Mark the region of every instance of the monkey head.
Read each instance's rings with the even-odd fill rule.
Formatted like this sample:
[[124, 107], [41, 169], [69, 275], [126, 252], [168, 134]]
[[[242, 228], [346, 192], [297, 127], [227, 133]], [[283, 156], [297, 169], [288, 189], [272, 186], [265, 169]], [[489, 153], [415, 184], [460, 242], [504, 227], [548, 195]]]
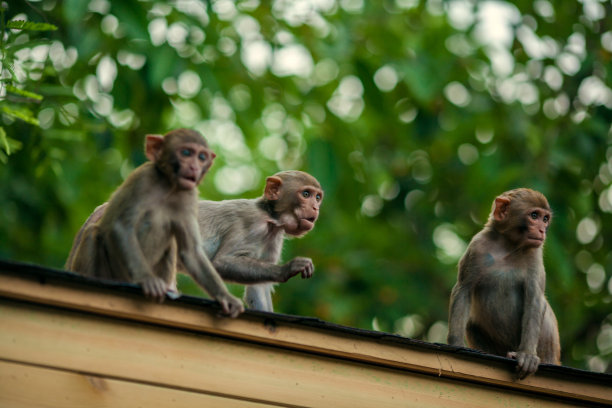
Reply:
[[548, 228], [550, 224], [552, 215], [549, 205], [544, 195], [531, 189], [521, 188], [505, 192], [494, 200], [491, 213], [487, 224], [519, 247], [526, 248], [539, 248], [544, 244]]
[[272, 217], [276, 219], [288, 235], [297, 236], [302, 236], [312, 230], [319, 215], [319, 211], [323, 196], [323, 191], [318, 181], [307, 173], [299, 171], [283, 171], [267, 178], [264, 193], [264, 198], [269, 204]]
[[197, 186], [211, 166], [216, 155], [212, 152], [203, 136], [196, 131], [187, 129], [178, 129], [169, 132], [165, 135], [150, 134], [146, 136], [145, 147], [145, 152], [148, 159], [155, 163], [156, 167], [180, 190], [191, 190]]

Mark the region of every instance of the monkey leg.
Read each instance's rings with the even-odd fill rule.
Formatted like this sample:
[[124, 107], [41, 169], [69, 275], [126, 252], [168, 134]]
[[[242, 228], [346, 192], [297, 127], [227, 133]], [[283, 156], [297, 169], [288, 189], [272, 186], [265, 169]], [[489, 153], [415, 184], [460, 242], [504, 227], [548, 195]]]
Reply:
[[73, 271], [85, 276], [100, 278], [111, 278], [106, 249], [104, 243], [104, 239], [100, 233], [98, 226], [94, 224], [86, 227], [82, 234], [82, 238], [71, 259], [67, 261], [66, 269]]
[[273, 290], [273, 284], [267, 283], [266, 284], [248, 285], [245, 289], [244, 299], [247, 307], [251, 309], [264, 311], [273, 312], [273, 306], [272, 301], [271, 294]]
[[176, 275], [178, 268], [177, 245], [176, 240], [172, 238], [170, 245], [158, 263], [153, 268], [156, 276], [164, 280], [168, 285], [168, 294], [172, 299], [180, 297], [180, 293], [177, 287]]
[[560, 341], [557, 321], [553, 311], [549, 304], [547, 303], [541, 326], [537, 349], [537, 354], [540, 358], [542, 363], [555, 364], [560, 365]]

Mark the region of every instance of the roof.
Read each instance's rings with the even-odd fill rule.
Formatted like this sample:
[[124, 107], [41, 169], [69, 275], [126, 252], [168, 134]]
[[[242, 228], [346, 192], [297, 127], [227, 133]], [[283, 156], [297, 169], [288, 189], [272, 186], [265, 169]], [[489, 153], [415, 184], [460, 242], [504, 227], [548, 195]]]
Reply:
[[[172, 382], [178, 373], [168, 376], [170, 386], [210, 395], [231, 394], [235, 388], [240, 390], [239, 400], [280, 404], [317, 406], [313, 395], [324, 395], [328, 398], [322, 406], [343, 406], [339, 398], [346, 393], [346, 397], [356, 397], [365, 383], [347, 381], [344, 391], [316, 375], [318, 366], [344, 367], [351, 378], [358, 373], [369, 373], [374, 386], [383, 382], [386, 388], [370, 388], [367, 395], [381, 391], [379, 399], [389, 397], [389, 406], [393, 406], [391, 399], [396, 391], [406, 396], [406, 388], [389, 386], [393, 381], [429, 381], [434, 387], [428, 392], [436, 397], [459, 401], [477, 390], [494, 393], [479, 399], [483, 401], [503, 395], [513, 398], [527, 398], [520, 401], [538, 401], [539, 406], [612, 406], [612, 375], [559, 366], [542, 364], [536, 374], [520, 381], [513, 378], [514, 360], [482, 353], [471, 349], [421, 341], [383, 332], [352, 328], [323, 321], [316, 318], [248, 310], [235, 320], [219, 316], [220, 310], [216, 302], [199, 297], [185, 296], [159, 304], [148, 301], [136, 285], [91, 279], [73, 273], [20, 262], [0, 261], [0, 306], [19, 314], [22, 307], [33, 312], [67, 315], [105, 325], [110, 321], [120, 326], [139, 323], [163, 332], [184, 336], [186, 332], [206, 336], [218, 347], [242, 347], [240, 353], [253, 353], [258, 356], [283, 356], [288, 359], [301, 359], [301, 367], [311, 374], [293, 378], [274, 374], [275, 365], [263, 364], [241, 377], [244, 368], [209, 378], [216, 385], [206, 388], [206, 373], [200, 379], [190, 376], [183, 381], [194, 383], [193, 387]], [[27, 345], [32, 335], [23, 331], [16, 317], [13, 325], [4, 322], [0, 337], [0, 361], [46, 367], [56, 364], [51, 355], [54, 349], [45, 354]], [[63, 370], [100, 376], [77, 361], [66, 362], [69, 351], [57, 362]], [[291, 389], [291, 393], [281, 392], [273, 402], [273, 391], [267, 391], [263, 401], [257, 390], [273, 385], [279, 390]], [[253, 372], [260, 373], [263, 384], [252, 389], [245, 386], [253, 382]], [[163, 371], [156, 374], [140, 371], [157, 377], [141, 380], [148, 384], [166, 375]], [[54, 320], [56, 337], [64, 341], [67, 337], [59, 332], [63, 326]], [[220, 360], [217, 366], [240, 364], [240, 360]], [[166, 362], [169, 370], [173, 369], [180, 373], [182, 368]], [[170, 337], [161, 343], [159, 352], [163, 354], [163, 345], [173, 342]], [[292, 398], [302, 398], [303, 404], [286, 400]], [[324, 392], [325, 387], [335, 388], [332, 394]], [[330, 377], [339, 369], [328, 368]], [[105, 337], [105, 345], [114, 337]], [[0, 308], [0, 316], [8, 317]], [[114, 375], [123, 378], [120, 370]], [[121, 370], [132, 369], [132, 364]], [[442, 406], [453, 406], [446, 401]]]

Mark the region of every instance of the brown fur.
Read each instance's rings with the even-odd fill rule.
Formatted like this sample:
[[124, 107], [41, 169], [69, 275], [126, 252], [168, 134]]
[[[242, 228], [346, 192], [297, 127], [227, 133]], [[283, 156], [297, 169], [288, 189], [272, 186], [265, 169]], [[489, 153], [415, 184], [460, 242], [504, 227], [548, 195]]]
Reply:
[[229, 293], [215, 269], [203, 252], [197, 221], [197, 186], [212, 163], [214, 156], [203, 137], [195, 131], [181, 129], [170, 132], [166, 136], [148, 135], [145, 150], [150, 161], [138, 167], [112, 195], [106, 207], [99, 207], [90, 217], [75, 239], [73, 248], [66, 264], [66, 268], [88, 276], [141, 284], [146, 295], [162, 301], [166, 291], [174, 287], [177, 257], [199, 284], [205, 288], [212, 297], [219, 301], [226, 313], [236, 317], [243, 309], [241, 302]]
[[[303, 236], [313, 228], [319, 214], [319, 210], [323, 195], [320, 184], [315, 178], [306, 173], [297, 171], [284, 171], [267, 178], [263, 196], [256, 199], [241, 199], [216, 202], [203, 200], [199, 202], [199, 220], [205, 251], [221, 275], [226, 280], [248, 285], [245, 291], [245, 300], [248, 307], [258, 310], [273, 311], [271, 295], [274, 282], [283, 282], [300, 273], [303, 279], [311, 277], [315, 269], [310, 258], [297, 257], [283, 265], [278, 265], [285, 235]], [[309, 191], [310, 198], [302, 197], [303, 191]]]
[[[319, 182], [309, 174], [299, 171], [284, 171], [267, 178], [263, 196], [259, 198], [226, 200], [217, 202], [204, 200], [198, 202], [198, 220], [202, 241], [202, 248], [224, 280], [247, 285], [245, 292], [245, 299], [249, 307], [257, 310], [274, 311], [271, 296], [273, 283], [284, 282], [298, 274], [305, 278], [310, 278], [314, 271], [312, 260], [304, 257], [297, 257], [282, 265], [278, 265], [285, 236], [303, 236], [312, 229], [318, 217], [323, 195]], [[104, 214], [107, 203], [97, 208], [86, 222], [81, 231]], [[81, 236], [79, 231], [67, 262], [70, 263]], [[308, 190], [312, 196], [307, 200], [300, 195], [304, 190]]]
[[474, 236], [458, 265], [458, 280], [452, 291], [450, 303], [448, 344], [462, 346], [466, 336], [469, 346], [493, 354], [516, 358], [519, 379], [536, 371], [539, 363], [560, 364], [560, 343], [556, 318], [545, 296], [545, 272], [542, 256], [542, 249], [551, 217], [550, 208], [546, 199], [541, 193], [527, 189], [516, 189], [504, 193], [495, 199], [489, 219], [483, 230]]

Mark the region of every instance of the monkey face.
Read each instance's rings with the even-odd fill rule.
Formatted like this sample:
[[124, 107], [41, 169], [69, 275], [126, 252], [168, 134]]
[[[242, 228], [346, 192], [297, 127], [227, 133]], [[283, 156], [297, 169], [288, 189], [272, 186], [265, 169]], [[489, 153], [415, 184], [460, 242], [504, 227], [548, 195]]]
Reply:
[[523, 229], [524, 229], [524, 242], [525, 246], [534, 247], [538, 247], [542, 246], [546, 238], [546, 234], [551, 220], [551, 214], [548, 210], [540, 208], [532, 208], [525, 213], [524, 217], [525, 221]]
[[267, 178], [263, 197], [267, 202], [272, 204], [271, 216], [278, 220], [277, 226], [282, 226], [286, 234], [294, 236], [301, 236], [312, 230], [319, 214], [320, 207], [323, 197], [323, 192], [317, 180], [308, 174], [298, 171], [285, 171]]
[[301, 236], [313, 229], [315, 223], [318, 218], [320, 207], [323, 197], [323, 193], [321, 189], [313, 186], [304, 186], [296, 191], [295, 199], [295, 203], [292, 222], [285, 222], [284, 225], [285, 232], [290, 235], [297, 236]]
[[507, 239], [516, 248], [540, 248], [544, 243], [552, 215], [548, 202], [542, 194], [536, 191], [524, 188], [520, 188], [505, 192], [494, 200], [491, 213], [487, 224]]
[[180, 189], [188, 190], [196, 187], [200, 182], [205, 174], [211, 166], [216, 155], [210, 149], [203, 145], [196, 143], [184, 143], [176, 148], [175, 153], [178, 165], [176, 170], [177, 184]]

